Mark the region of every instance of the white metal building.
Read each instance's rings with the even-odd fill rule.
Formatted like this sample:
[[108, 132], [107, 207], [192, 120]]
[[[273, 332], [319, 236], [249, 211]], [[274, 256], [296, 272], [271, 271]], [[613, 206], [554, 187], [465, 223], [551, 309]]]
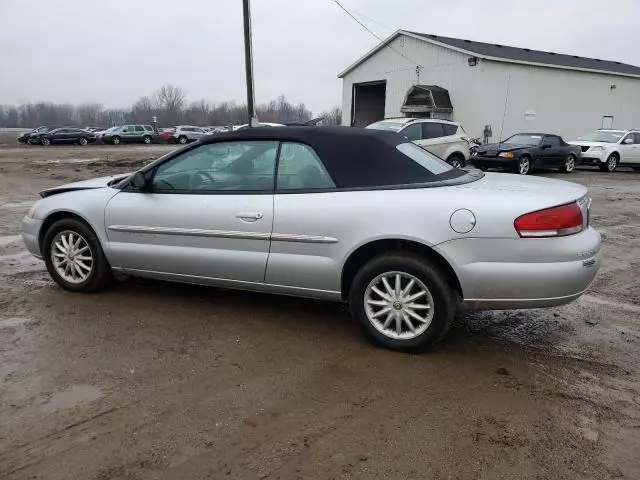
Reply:
[[450, 119], [461, 123], [471, 137], [482, 137], [487, 125], [491, 127], [493, 142], [517, 132], [551, 132], [560, 134], [569, 140], [598, 128], [640, 128], [640, 67], [609, 61], [477, 42], [399, 30], [338, 75], [343, 81], [343, 125], [365, 126], [379, 119], [402, 116], [418, 116]]

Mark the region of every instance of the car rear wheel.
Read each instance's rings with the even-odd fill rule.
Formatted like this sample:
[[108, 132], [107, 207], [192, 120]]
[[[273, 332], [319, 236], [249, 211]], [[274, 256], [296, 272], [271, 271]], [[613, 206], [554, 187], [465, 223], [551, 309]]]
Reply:
[[405, 351], [423, 350], [438, 342], [448, 331], [455, 315], [456, 297], [442, 274], [427, 261], [418, 256], [399, 253], [394, 253], [377, 257], [368, 262], [359, 270], [354, 279], [349, 294], [349, 303], [352, 314], [367, 337], [375, 343], [394, 350]]
[[617, 169], [619, 160], [617, 154], [613, 153], [612, 152], [607, 159], [606, 163], [599, 166], [600, 170], [611, 173], [613, 172]]
[[121, 141], [120, 137], [116, 136], [114, 136], [111, 141], [113, 145], [118, 145], [122, 142]]
[[576, 158], [573, 154], [569, 154], [565, 160], [563, 167], [560, 168], [561, 172], [566, 173], [570, 173], [574, 171], [575, 167]]
[[463, 168], [465, 163], [464, 159], [465, 158], [457, 154], [452, 154], [447, 160], [448, 163], [455, 168]]
[[143, 139], [143, 143], [146, 144], [151, 144], [152, 142], [152, 140], [150, 136], [144, 136]]
[[111, 270], [95, 233], [84, 223], [76, 219], [68, 218], [57, 221], [46, 231], [43, 242], [43, 257], [48, 271], [54, 281], [64, 289], [76, 292], [90, 292], [98, 290], [106, 286], [112, 278]]
[[42, 138], [40, 142], [42, 144], [40, 145], [46, 146], [50, 145], [51, 142], [50, 141], [48, 138]]
[[78, 144], [82, 146], [86, 146], [88, 143], [88, 142], [87, 138], [83, 137], [80, 137], [78, 140]]
[[518, 159], [517, 164], [517, 173], [521, 174], [522, 175], [526, 175], [530, 172], [531, 166], [531, 160], [529, 156], [525, 155], [524, 155]]
[[186, 144], [188, 140], [187, 137], [183, 136], [180, 136], [178, 139], [178, 143], [181, 144]]

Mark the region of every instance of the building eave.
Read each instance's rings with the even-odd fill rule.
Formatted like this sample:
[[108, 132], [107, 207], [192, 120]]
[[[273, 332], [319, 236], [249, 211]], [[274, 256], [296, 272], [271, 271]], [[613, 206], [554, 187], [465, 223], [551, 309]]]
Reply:
[[525, 65], [564, 70], [577, 71], [602, 74], [620, 77], [635, 78], [640, 78], [640, 75], [606, 70], [601, 70], [570, 66], [527, 61], [483, 55], [477, 53], [470, 50], [460, 48], [429, 38], [414, 34], [410, 32], [402, 30], [397, 30], [382, 42], [365, 54], [339, 74], [337, 78], [342, 78], [380, 50], [397, 38], [402, 35], [419, 40], [473, 57], [480, 59], [498, 62]]

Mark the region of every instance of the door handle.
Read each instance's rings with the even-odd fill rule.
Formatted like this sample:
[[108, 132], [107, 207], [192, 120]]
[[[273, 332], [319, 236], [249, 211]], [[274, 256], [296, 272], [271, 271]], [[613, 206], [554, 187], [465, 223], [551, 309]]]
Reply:
[[263, 218], [263, 214], [259, 212], [241, 212], [237, 214], [236, 213], [236, 217], [242, 220], [250, 222], [254, 222]]

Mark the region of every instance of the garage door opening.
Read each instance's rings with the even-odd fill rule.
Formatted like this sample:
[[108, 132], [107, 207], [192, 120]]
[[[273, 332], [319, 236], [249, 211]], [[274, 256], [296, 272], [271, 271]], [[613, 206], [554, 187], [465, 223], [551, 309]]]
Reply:
[[355, 84], [353, 86], [351, 112], [351, 126], [363, 127], [380, 120], [384, 119], [385, 111], [386, 81], [371, 82]]

